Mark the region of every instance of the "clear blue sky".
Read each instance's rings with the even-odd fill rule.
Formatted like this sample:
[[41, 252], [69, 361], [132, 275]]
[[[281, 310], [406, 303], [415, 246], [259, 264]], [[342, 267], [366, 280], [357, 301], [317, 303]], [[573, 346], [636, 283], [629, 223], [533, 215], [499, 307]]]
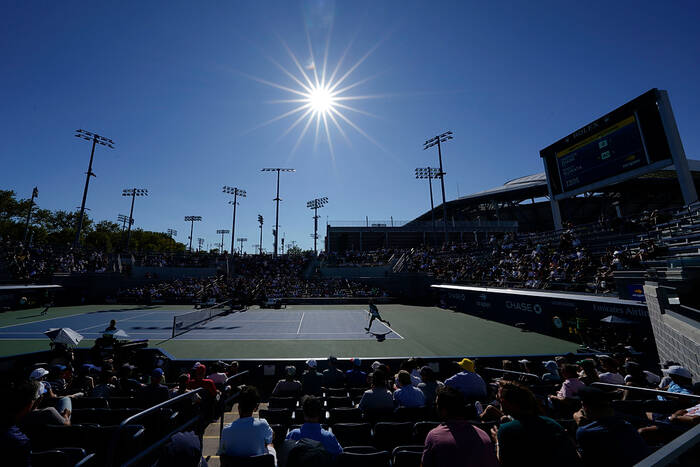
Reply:
[[[189, 233], [184, 215], [202, 215], [194, 236], [217, 242], [216, 229], [230, 228], [231, 211], [221, 185], [239, 186], [249, 192], [238, 212], [236, 236], [248, 236], [247, 251], [257, 242], [257, 213], [265, 216], [264, 245], [271, 249], [274, 218], [274, 175], [259, 172], [262, 167], [295, 167], [296, 174], [282, 174], [280, 232], [304, 248], [311, 247], [313, 222], [306, 201], [324, 195], [330, 199], [321, 219], [342, 220], [415, 218], [429, 207], [426, 184], [413, 178], [414, 167], [437, 164], [437, 153], [421, 150], [424, 139], [450, 128], [456, 135], [444, 150], [447, 199], [499, 185], [509, 179], [542, 171], [539, 150], [580, 126], [653, 87], [668, 90], [688, 157], [700, 159], [700, 6], [694, 1], [559, 2], [278, 1], [47, 2], [3, 0], [1, 7], [0, 138], [0, 186], [27, 198], [37, 184], [41, 208], [72, 210], [80, 204], [90, 144], [71, 136], [78, 127], [111, 137], [116, 143], [116, 150], [97, 149], [88, 202], [92, 218], [116, 220], [118, 213], [128, 214], [129, 202], [119, 194], [126, 187], [149, 188], [150, 196], [136, 201], [136, 226], [157, 231], [176, 228], [183, 243]], [[269, 59], [300, 75], [283, 46], [283, 40], [309, 71], [308, 31], [319, 68], [328, 28], [333, 24], [327, 63], [333, 67], [351, 42], [340, 75], [377, 46], [343, 84], [361, 82], [346, 95], [376, 97], [344, 102], [371, 115], [341, 109], [372, 141], [340, 120], [348, 140], [331, 124], [332, 155], [324, 138], [315, 145], [313, 125], [293, 152], [304, 123], [283, 136], [295, 117], [259, 125], [294, 108], [295, 104], [272, 102], [296, 96], [250, 77], [300, 88]]]

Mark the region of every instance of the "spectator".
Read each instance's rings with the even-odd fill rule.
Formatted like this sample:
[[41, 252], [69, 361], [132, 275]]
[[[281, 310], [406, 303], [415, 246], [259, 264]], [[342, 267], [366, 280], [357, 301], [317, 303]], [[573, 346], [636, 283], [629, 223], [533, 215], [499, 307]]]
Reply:
[[228, 378], [226, 371], [224, 373], [225, 363], [220, 361], [212, 364], [212, 373], [207, 377], [212, 380], [217, 387], [223, 386]]
[[576, 433], [576, 439], [579, 446], [584, 465], [594, 467], [608, 465], [620, 466], [633, 465], [645, 458], [649, 452], [648, 447], [634, 426], [623, 419], [615, 415], [611, 406], [608, 393], [594, 387], [584, 387], [579, 390], [579, 394], [582, 404], [582, 414], [585, 418], [587, 424], [579, 427]]
[[398, 372], [397, 380], [399, 388], [395, 390], [393, 395], [394, 405], [397, 407], [425, 407], [425, 396], [420, 389], [412, 385], [411, 377], [409, 372], [405, 370], [402, 370]]
[[71, 410], [68, 406], [49, 407], [39, 408], [43, 397], [48, 393], [48, 383], [44, 382], [37, 382], [37, 392], [34, 403], [30, 412], [26, 414], [22, 420], [22, 427], [31, 430], [32, 427], [50, 425], [71, 425]]
[[146, 407], [152, 407], [169, 399], [169, 392], [167, 386], [160, 384], [165, 380], [164, 371], [160, 368], [155, 368], [151, 373], [151, 377], [150, 384], [144, 387], [141, 391], [141, 397]]
[[599, 382], [599, 377], [598, 373], [596, 369], [596, 362], [592, 359], [588, 358], [578, 362], [582, 370], [578, 373], [580, 381], [586, 385], [590, 385], [595, 382]]
[[562, 377], [565, 379], [556, 395], [550, 396], [550, 399], [567, 400], [577, 399], [578, 391], [586, 385], [579, 379], [576, 365], [569, 364], [565, 364], [562, 369]]
[[89, 393], [89, 397], [97, 397], [108, 398], [116, 393], [115, 378], [108, 368], [103, 367], [98, 379], [98, 383]]
[[394, 406], [393, 398], [391, 393], [386, 386], [386, 375], [382, 370], [377, 370], [371, 374], [371, 388], [363, 393], [358, 406], [362, 412], [387, 412], [393, 410]]
[[3, 457], [3, 464], [8, 466], [27, 467], [31, 466], [30, 450], [30, 439], [22, 432], [18, 425], [22, 423], [23, 419], [31, 410], [38, 396], [40, 383], [36, 381], [27, 381], [7, 390], [3, 390], [0, 399], [1, 406], [0, 411], [0, 451]]
[[164, 447], [161, 454], [154, 467], [209, 467], [206, 461], [202, 456], [202, 445], [200, 439], [194, 431], [176, 433]]
[[444, 381], [444, 385], [454, 387], [460, 391], [467, 401], [473, 401], [485, 397], [487, 393], [486, 384], [480, 375], [475, 372], [473, 361], [467, 358], [464, 358], [456, 364], [463, 370]]
[[605, 355], [598, 356], [603, 372], [599, 374], [599, 380], [604, 383], [624, 385], [625, 383], [624, 378], [619, 372], [619, 365], [617, 361], [613, 358], [609, 356]]
[[438, 390], [437, 397], [437, 408], [441, 419], [443, 423], [429, 432], [425, 440], [422, 458], [422, 467], [467, 466], [497, 467], [498, 463], [492, 442], [487, 433], [469, 423], [465, 418], [465, 403], [462, 393], [453, 387], [443, 387]]
[[125, 362], [120, 368], [119, 374], [120, 376], [117, 385], [117, 391], [120, 396], [132, 396], [138, 393], [142, 390], [143, 386], [140, 382], [133, 378], [132, 375], [135, 366]]
[[351, 360], [353, 366], [351, 370], [346, 371], [345, 378], [347, 387], [352, 388], [358, 388], [367, 387], [367, 374], [361, 370], [361, 359], [356, 357]]
[[419, 383], [418, 387], [423, 393], [425, 397], [425, 403], [426, 407], [433, 407], [435, 404], [437, 392], [440, 387], [444, 387], [443, 383], [436, 380], [435, 372], [429, 366], [423, 366], [420, 371], [421, 383]]
[[316, 360], [311, 359], [306, 361], [307, 369], [302, 376], [302, 393], [306, 395], [313, 395], [318, 396], [321, 394], [322, 376], [317, 370], [317, 364]]
[[557, 364], [554, 360], [544, 361], [543, 365], [546, 371], [542, 376], [542, 382], [560, 382], [560, 378]]
[[[661, 389], [671, 393], [688, 394], [693, 394], [692, 389], [692, 374], [684, 367], [677, 365], [673, 365], [662, 371], [671, 380], [669, 384]], [[661, 400], [665, 400], [664, 396], [656, 396]]]
[[499, 387], [498, 396], [503, 412], [513, 420], [492, 429], [491, 434], [496, 442], [500, 464], [505, 467], [514, 466], [536, 465], [540, 467], [550, 466], [555, 467], [580, 465], [580, 461], [575, 448], [565, 431], [560, 425], [550, 418], [540, 415], [534, 394], [528, 388], [517, 383], [505, 382]]
[[344, 376], [342, 371], [336, 367], [338, 362], [336, 357], [330, 356], [328, 359], [328, 368], [323, 371], [322, 378], [323, 386], [327, 388], [342, 388], [344, 385]]
[[278, 381], [272, 392], [272, 396], [278, 396], [285, 397], [290, 396], [294, 397], [299, 396], [302, 390], [302, 386], [299, 381], [294, 379], [296, 372], [296, 368], [293, 366], [288, 366], [284, 369], [286, 374], [285, 379]]
[[334, 457], [341, 453], [343, 450], [334, 435], [321, 427], [320, 421], [322, 406], [320, 400], [314, 396], [307, 395], [303, 398], [301, 403], [303, 411], [305, 423], [299, 428], [293, 430], [288, 433], [286, 439], [296, 441], [305, 438], [320, 442], [326, 450]]
[[275, 454], [273, 444], [273, 431], [266, 420], [253, 418], [253, 413], [259, 408], [260, 396], [256, 388], [252, 386], [247, 386], [242, 389], [238, 398], [238, 408], [239, 418], [230, 424], [225, 426], [221, 435], [219, 453], [234, 457], [247, 457], [270, 453]]
[[205, 378], [206, 372], [206, 366], [197, 361], [193, 367], [193, 374], [188, 383], [188, 389], [204, 388], [208, 394], [212, 399], [216, 398], [219, 392], [214, 383], [211, 379]]

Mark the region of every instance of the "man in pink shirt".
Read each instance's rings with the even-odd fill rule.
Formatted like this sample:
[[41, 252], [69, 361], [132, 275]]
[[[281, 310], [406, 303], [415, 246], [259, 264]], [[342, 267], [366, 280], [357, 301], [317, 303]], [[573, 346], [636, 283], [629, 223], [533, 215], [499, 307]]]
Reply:
[[487, 467], [498, 467], [498, 462], [493, 444], [488, 434], [467, 421], [465, 415], [465, 401], [461, 392], [453, 387], [446, 386], [439, 389], [437, 395], [437, 406], [439, 415], [445, 422], [429, 432], [426, 438], [422, 458], [422, 467], [482, 466]]

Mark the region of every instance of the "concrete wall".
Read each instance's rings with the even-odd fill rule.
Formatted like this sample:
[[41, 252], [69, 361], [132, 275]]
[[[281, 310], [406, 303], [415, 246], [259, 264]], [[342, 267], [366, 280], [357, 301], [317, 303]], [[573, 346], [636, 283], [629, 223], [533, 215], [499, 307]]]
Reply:
[[692, 373], [694, 381], [698, 381], [700, 377], [700, 323], [684, 316], [675, 313], [669, 303], [667, 289], [659, 286], [657, 282], [645, 282], [644, 291], [650, 319], [660, 360], [665, 361], [669, 360], [678, 362]]

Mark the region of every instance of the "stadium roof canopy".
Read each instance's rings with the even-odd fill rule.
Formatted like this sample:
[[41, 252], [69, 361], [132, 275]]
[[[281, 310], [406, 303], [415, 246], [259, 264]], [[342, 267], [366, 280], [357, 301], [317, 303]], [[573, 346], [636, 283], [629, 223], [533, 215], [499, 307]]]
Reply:
[[[525, 176], [508, 181], [505, 184], [458, 198], [458, 200], [471, 200], [475, 201], [498, 200], [506, 200], [525, 199], [542, 197], [548, 195], [546, 177], [545, 172], [541, 172], [531, 175]], [[645, 176], [642, 178], [667, 178], [669, 173], [676, 170], [674, 166], [670, 166], [657, 172]], [[688, 162], [691, 172], [700, 172], [700, 160], [693, 160], [689, 159]]]

